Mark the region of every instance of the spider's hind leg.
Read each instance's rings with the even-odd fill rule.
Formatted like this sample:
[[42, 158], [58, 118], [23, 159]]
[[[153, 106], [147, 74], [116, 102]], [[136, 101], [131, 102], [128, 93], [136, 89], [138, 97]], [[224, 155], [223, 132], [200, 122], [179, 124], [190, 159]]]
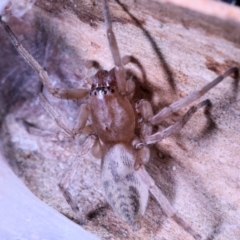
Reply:
[[63, 178], [59, 184], [59, 187], [64, 197], [76, 215], [76, 219], [79, 224], [83, 225], [84, 223], [85, 217], [82, 212], [74, 198], [69, 191], [69, 186], [78, 168], [81, 164], [81, 161], [85, 156], [93, 147], [96, 141], [96, 137], [92, 135], [86, 139], [86, 140], [80, 147], [78, 150], [78, 154], [76, 158], [75, 158], [73, 162], [67, 170]]
[[163, 210], [166, 215], [170, 218], [171, 218], [181, 227], [192, 236], [193, 236], [193, 238], [197, 240], [201, 240], [202, 239], [201, 235], [196, 232], [189, 224], [185, 222], [170, 203], [161, 190], [156, 186], [154, 181], [143, 167], [141, 167], [138, 171], [138, 173], [141, 177], [144, 182], [149, 186], [149, 190]]

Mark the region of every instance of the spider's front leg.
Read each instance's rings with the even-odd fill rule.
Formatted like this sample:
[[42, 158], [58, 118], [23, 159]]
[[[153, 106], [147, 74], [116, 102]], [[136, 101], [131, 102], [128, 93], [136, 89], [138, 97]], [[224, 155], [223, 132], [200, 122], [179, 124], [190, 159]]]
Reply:
[[128, 81], [126, 82], [124, 65], [125, 65], [131, 61], [130, 57], [128, 56], [123, 57], [125, 58], [121, 58], [115, 35], [112, 28], [112, 23], [111, 21], [109, 8], [107, 2], [107, 0], [102, 0], [103, 7], [103, 11], [105, 23], [106, 24], [108, 43], [109, 41], [109, 46], [111, 51], [115, 66], [115, 72], [117, 83], [119, 93], [123, 95], [128, 95], [134, 91], [135, 86], [133, 82], [132, 81]]
[[63, 99], [81, 99], [85, 97], [89, 92], [89, 89], [84, 88], [72, 89], [62, 89], [54, 87], [53, 86], [51, 82], [47, 72], [44, 69], [36, 60], [21, 44], [15, 35], [7, 24], [3, 21], [1, 15], [0, 17], [0, 21], [16, 49], [25, 60], [34, 70], [38, 75], [40, 80], [42, 83], [48, 90], [53, 96]]

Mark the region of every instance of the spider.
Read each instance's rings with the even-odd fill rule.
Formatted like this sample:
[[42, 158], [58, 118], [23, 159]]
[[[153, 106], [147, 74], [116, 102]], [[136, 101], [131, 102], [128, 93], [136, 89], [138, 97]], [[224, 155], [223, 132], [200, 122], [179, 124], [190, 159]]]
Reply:
[[[164, 130], [153, 133], [153, 126], [157, 126], [165, 119], [174, 113], [194, 102], [225, 78], [233, 73], [238, 74], [238, 70], [235, 66], [231, 68], [198, 91], [192, 93], [158, 112], [154, 114], [151, 105], [148, 101], [142, 99], [134, 105], [132, 100], [135, 89], [135, 83], [131, 80], [126, 81], [124, 65], [128, 64], [131, 60], [128, 56], [121, 58], [118, 47], [112, 27], [108, 5], [106, 0], [102, 0], [104, 18], [107, 30], [107, 34], [109, 45], [115, 65], [110, 71], [100, 70], [93, 76], [92, 81], [91, 89], [84, 88], [72, 89], [61, 89], [53, 87], [50, 79], [47, 73], [19, 42], [11, 30], [3, 20], [1, 22], [16, 48], [22, 56], [37, 73], [42, 84], [53, 96], [64, 99], [80, 99], [87, 98], [87, 102], [81, 105], [79, 111], [76, 125], [72, 130], [67, 126], [40, 90], [39, 97], [41, 103], [46, 110], [55, 120], [58, 126], [63, 129], [66, 133], [72, 137], [86, 132], [86, 124], [89, 118], [92, 122], [91, 131], [85, 142], [79, 148], [80, 159], [84, 157], [93, 147], [97, 149], [96, 151], [101, 157], [102, 164], [101, 169], [101, 180], [106, 199], [118, 216], [129, 224], [134, 230], [138, 230], [141, 224], [141, 220], [145, 212], [148, 202], [149, 194], [152, 194], [167, 216], [171, 218], [179, 224], [182, 228], [196, 239], [202, 239], [200, 235], [190, 225], [185, 222], [170, 203], [145, 169], [145, 166], [150, 159], [150, 151], [148, 145], [154, 144], [169, 136], [178, 133], [189, 120], [195, 112], [209, 103], [208, 99], [201, 102], [191, 107], [187, 113], [178, 121]], [[71, 195], [67, 189], [76, 169], [78, 162], [74, 162], [70, 168], [66, 173], [59, 186], [64, 196], [72, 208], [78, 215], [79, 221], [83, 222], [84, 219], [79, 208]], [[136, 121], [139, 115], [140, 135], [135, 135]]]

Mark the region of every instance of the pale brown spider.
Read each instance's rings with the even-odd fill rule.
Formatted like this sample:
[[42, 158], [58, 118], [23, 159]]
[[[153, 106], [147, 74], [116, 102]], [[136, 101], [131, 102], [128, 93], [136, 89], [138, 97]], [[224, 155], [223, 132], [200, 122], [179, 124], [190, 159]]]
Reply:
[[[101, 180], [106, 199], [113, 209], [120, 217], [131, 225], [135, 231], [139, 229], [141, 219], [145, 212], [150, 192], [162, 208], [167, 216], [172, 218], [186, 231], [196, 239], [202, 239], [200, 235], [191, 226], [185, 222], [171, 205], [160, 189], [155, 185], [154, 181], [150, 176], [145, 169], [145, 164], [149, 161], [150, 155], [148, 145], [156, 143], [169, 136], [179, 132], [197, 110], [208, 104], [209, 100], [203, 101], [190, 108], [188, 112], [176, 123], [162, 131], [158, 131], [153, 134], [153, 126], [159, 124], [172, 114], [187, 106], [198, 99], [226, 77], [233, 73], [239, 73], [236, 67], [231, 68], [198, 91], [194, 92], [165, 108], [154, 115], [152, 108], [149, 102], [145, 100], [140, 100], [134, 107], [131, 102], [135, 87], [134, 82], [130, 80], [126, 81], [125, 74], [124, 65], [131, 61], [129, 57], [121, 58], [112, 28], [107, 1], [103, 0], [103, 10], [109, 44], [115, 67], [109, 71], [99, 70], [92, 79], [92, 85], [91, 89], [84, 88], [74, 89], [64, 89], [54, 88], [46, 72], [19, 42], [6, 23], [1, 20], [2, 24], [9, 35], [14, 45], [22, 56], [37, 73], [41, 82], [53, 96], [64, 99], [81, 99], [87, 97], [87, 102], [81, 105], [75, 129], [70, 129], [61, 118], [42, 93], [39, 93], [39, 98], [43, 106], [47, 111], [55, 120], [59, 127], [72, 137], [86, 132], [86, 121], [91, 118], [92, 123], [90, 135], [86, 140], [79, 148], [79, 155], [83, 158], [93, 147], [98, 148], [97, 154], [101, 155], [102, 163], [101, 176]], [[74, 211], [78, 213], [79, 221], [83, 221], [84, 217], [73, 198], [67, 190], [69, 183], [75, 172], [78, 162], [74, 162], [59, 185], [66, 199]], [[136, 112], [141, 116], [140, 136], [136, 136], [134, 131], [136, 127]]]

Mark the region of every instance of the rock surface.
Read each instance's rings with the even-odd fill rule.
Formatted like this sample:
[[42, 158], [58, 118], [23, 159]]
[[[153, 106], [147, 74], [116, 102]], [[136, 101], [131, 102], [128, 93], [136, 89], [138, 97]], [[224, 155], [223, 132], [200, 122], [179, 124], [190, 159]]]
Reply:
[[[109, 1], [116, 36], [122, 56], [129, 55], [134, 56], [135, 62], [127, 65], [127, 76], [133, 78], [137, 86], [134, 102], [142, 98], [149, 100], [153, 106], [155, 113], [164, 107], [198, 89], [232, 66], [239, 66], [240, 54], [240, 23], [176, 6], [168, 3], [142, 1]], [[152, 154], [151, 161], [146, 168], [173, 205], [187, 222], [207, 240], [238, 240], [240, 235], [240, 174], [239, 148], [240, 142], [240, 96], [238, 84], [230, 76], [204, 96], [202, 100], [207, 98], [211, 99], [212, 107], [206, 115], [203, 110], [197, 112], [180, 133], [161, 142], [151, 148]], [[71, 219], [75, 217], [58, 188], [58, 184], [70, 164], [77, 156], [78, 147], [83, 139], [59, 141], [53, 141], [48, 137], [39, 137], [43, 131], [59, 132], [59, 128], [42, 108], [37, 100], [38, 78], [12, 47], [5, 33], [1, 35], [1, 43], [5, 44], [1, 53], [1, 120], [2, 124], [1, 135], [4, 153], [15, 172], [36, 196]], [[109, 70], [114, 66], [108, 46], [101, 8], [97, 1], [49, 1], [41, 0], [36, 3], [35, 7], [24, 16], [24, 21], [11, 20], [9, 24], [24, 45], [47, 70], [54, 84], [60, 87], [75, 87], [83, 85], [86, 78], [94, 74], [95, 69], [85, 69], [88, 60], [94, 60], [105, 69]], [[115, 216], [111, 209], [106, 204], [100, 187], [100, 161], [89, 155], [80, 165], [79, 169], [71, 185], [71, 191], [87, 216], [85, 228], [102, 239], [185, 239], [193, 239], [171, 220], [167, 219], [155, 201], [151, 197], [140, 231], [134, 232], [123, 222]], [[73, 124], [79, 106], [82, 102], [67, 101], [55, 99], [45, 92], [50, 102]], [[187, 107], [163, 122], [158, 128], [163, 129], [178, 120], [187, 111]], [[38, 134], [30, 134], [26, 129], [26, 123], [39, 129]]]

